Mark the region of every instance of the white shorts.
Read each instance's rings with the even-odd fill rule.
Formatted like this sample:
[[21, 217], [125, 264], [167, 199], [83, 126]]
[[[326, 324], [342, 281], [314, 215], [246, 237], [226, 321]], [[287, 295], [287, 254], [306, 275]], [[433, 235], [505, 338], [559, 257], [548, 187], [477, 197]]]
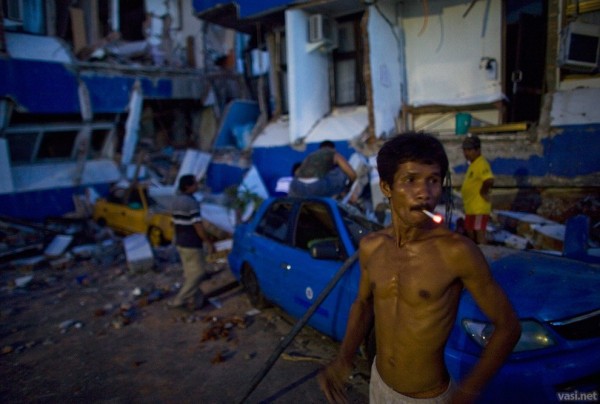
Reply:
[[447, 390], [438, 396], [431, 398], [412, 398], [399, 393], [391, 388], [381, 379], [376, 366], [376, 362], [374, 359], [371, 371], [369, 393], [369, 404], [445, 404], [450, 403], [452, 397], [455, 389], [454, 383], [450, 380]]

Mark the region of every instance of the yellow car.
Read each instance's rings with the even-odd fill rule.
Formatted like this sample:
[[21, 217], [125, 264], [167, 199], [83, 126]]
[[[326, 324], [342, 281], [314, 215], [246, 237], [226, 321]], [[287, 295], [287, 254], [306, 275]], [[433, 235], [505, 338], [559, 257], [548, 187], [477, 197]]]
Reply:
[[121, 234], [143, 233], [147, 235], [151, 245], [157, 246], [172, 242], [174, 234], [174, 227], [170, 214], [166, 209], [162, 208], [148, 195], [147, 188], [143, 185], [138, 184], [127, 188], [118, 187], [112, 190], [106, 198], [101, 198], [94, 204], [93, 218], [99, 225], [106, 225]]

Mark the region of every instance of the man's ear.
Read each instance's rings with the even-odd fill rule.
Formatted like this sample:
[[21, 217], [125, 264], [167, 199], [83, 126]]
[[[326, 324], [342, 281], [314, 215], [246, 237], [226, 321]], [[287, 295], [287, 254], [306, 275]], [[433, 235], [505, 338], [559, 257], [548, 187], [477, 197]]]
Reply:
[[391, 196], [391, 187], [386, 182], [382, 181], [380, 181], [379, 185], [381, 190], [383, 194], [386, 198], [390, 198]]

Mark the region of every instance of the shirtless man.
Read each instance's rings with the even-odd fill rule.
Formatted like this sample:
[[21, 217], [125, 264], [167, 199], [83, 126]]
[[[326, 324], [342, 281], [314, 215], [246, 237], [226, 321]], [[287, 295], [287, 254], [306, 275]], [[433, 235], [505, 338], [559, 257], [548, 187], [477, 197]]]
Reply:
[[[350, 373], [354, 355], [367, 334], [374, 318], [377, 353], [371, 372], [370, 403], [409, 402], [411, 398], [428, 399], [437, 403], [467, 403], [475, 401], [487, 382], [501, 366], [520, 337], [520, 327], [517, 317], [504, 293], [492, 277], [487, 262], [478, 247], [469, 239], [433, 222], [422, 210], [433, 210], [442, 195], [442, 184], [448, 170], [448, 160], [442, 145], [435, 137], [425, 134], [408, 133], [396, 136], [385, 143], [378, 154], [377, 161], [382, 193], [389, 199], [392, 213], [392, 223], [390, 227], [368, 235], [361, 241], [359, 254], [361, 273], [358, 295], [351, 308], [346, 333], [338, 355], [319, 375], [319, 383], [329, 402], [345, 402], [345, 381]], [[458, 386], [453, 385], [444, 363], [444, 347], [455, 321], [460, 295], [464, 286], [469, 291], [481, 309], [494, 324], [495, 330], [480, 360]]]

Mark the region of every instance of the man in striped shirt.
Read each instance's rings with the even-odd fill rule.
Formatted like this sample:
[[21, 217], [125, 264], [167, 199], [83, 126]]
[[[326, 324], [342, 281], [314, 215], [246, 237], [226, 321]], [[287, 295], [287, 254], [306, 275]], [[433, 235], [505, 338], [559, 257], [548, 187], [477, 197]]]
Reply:
[[174, 200], [172, 210], [173, 222], [175, 226], [175, 244], [181, 259], [184, 275], [184, 283], [176, 297], [167, 305], [171, 308], [185, 307], [192, 309], [201, 308], [205, 303], [205, 298], [199, 286], [205, 274], [205, 264], [203, 256], [203, 247], [205, 243], [208, 254], [214, 252], [214, 246], [202, 222], [199, 204], [193, 196], [198, 189], [198, 185], [194, 175], [189, 174], [181, 177], [178, 186], [180, 191]]

